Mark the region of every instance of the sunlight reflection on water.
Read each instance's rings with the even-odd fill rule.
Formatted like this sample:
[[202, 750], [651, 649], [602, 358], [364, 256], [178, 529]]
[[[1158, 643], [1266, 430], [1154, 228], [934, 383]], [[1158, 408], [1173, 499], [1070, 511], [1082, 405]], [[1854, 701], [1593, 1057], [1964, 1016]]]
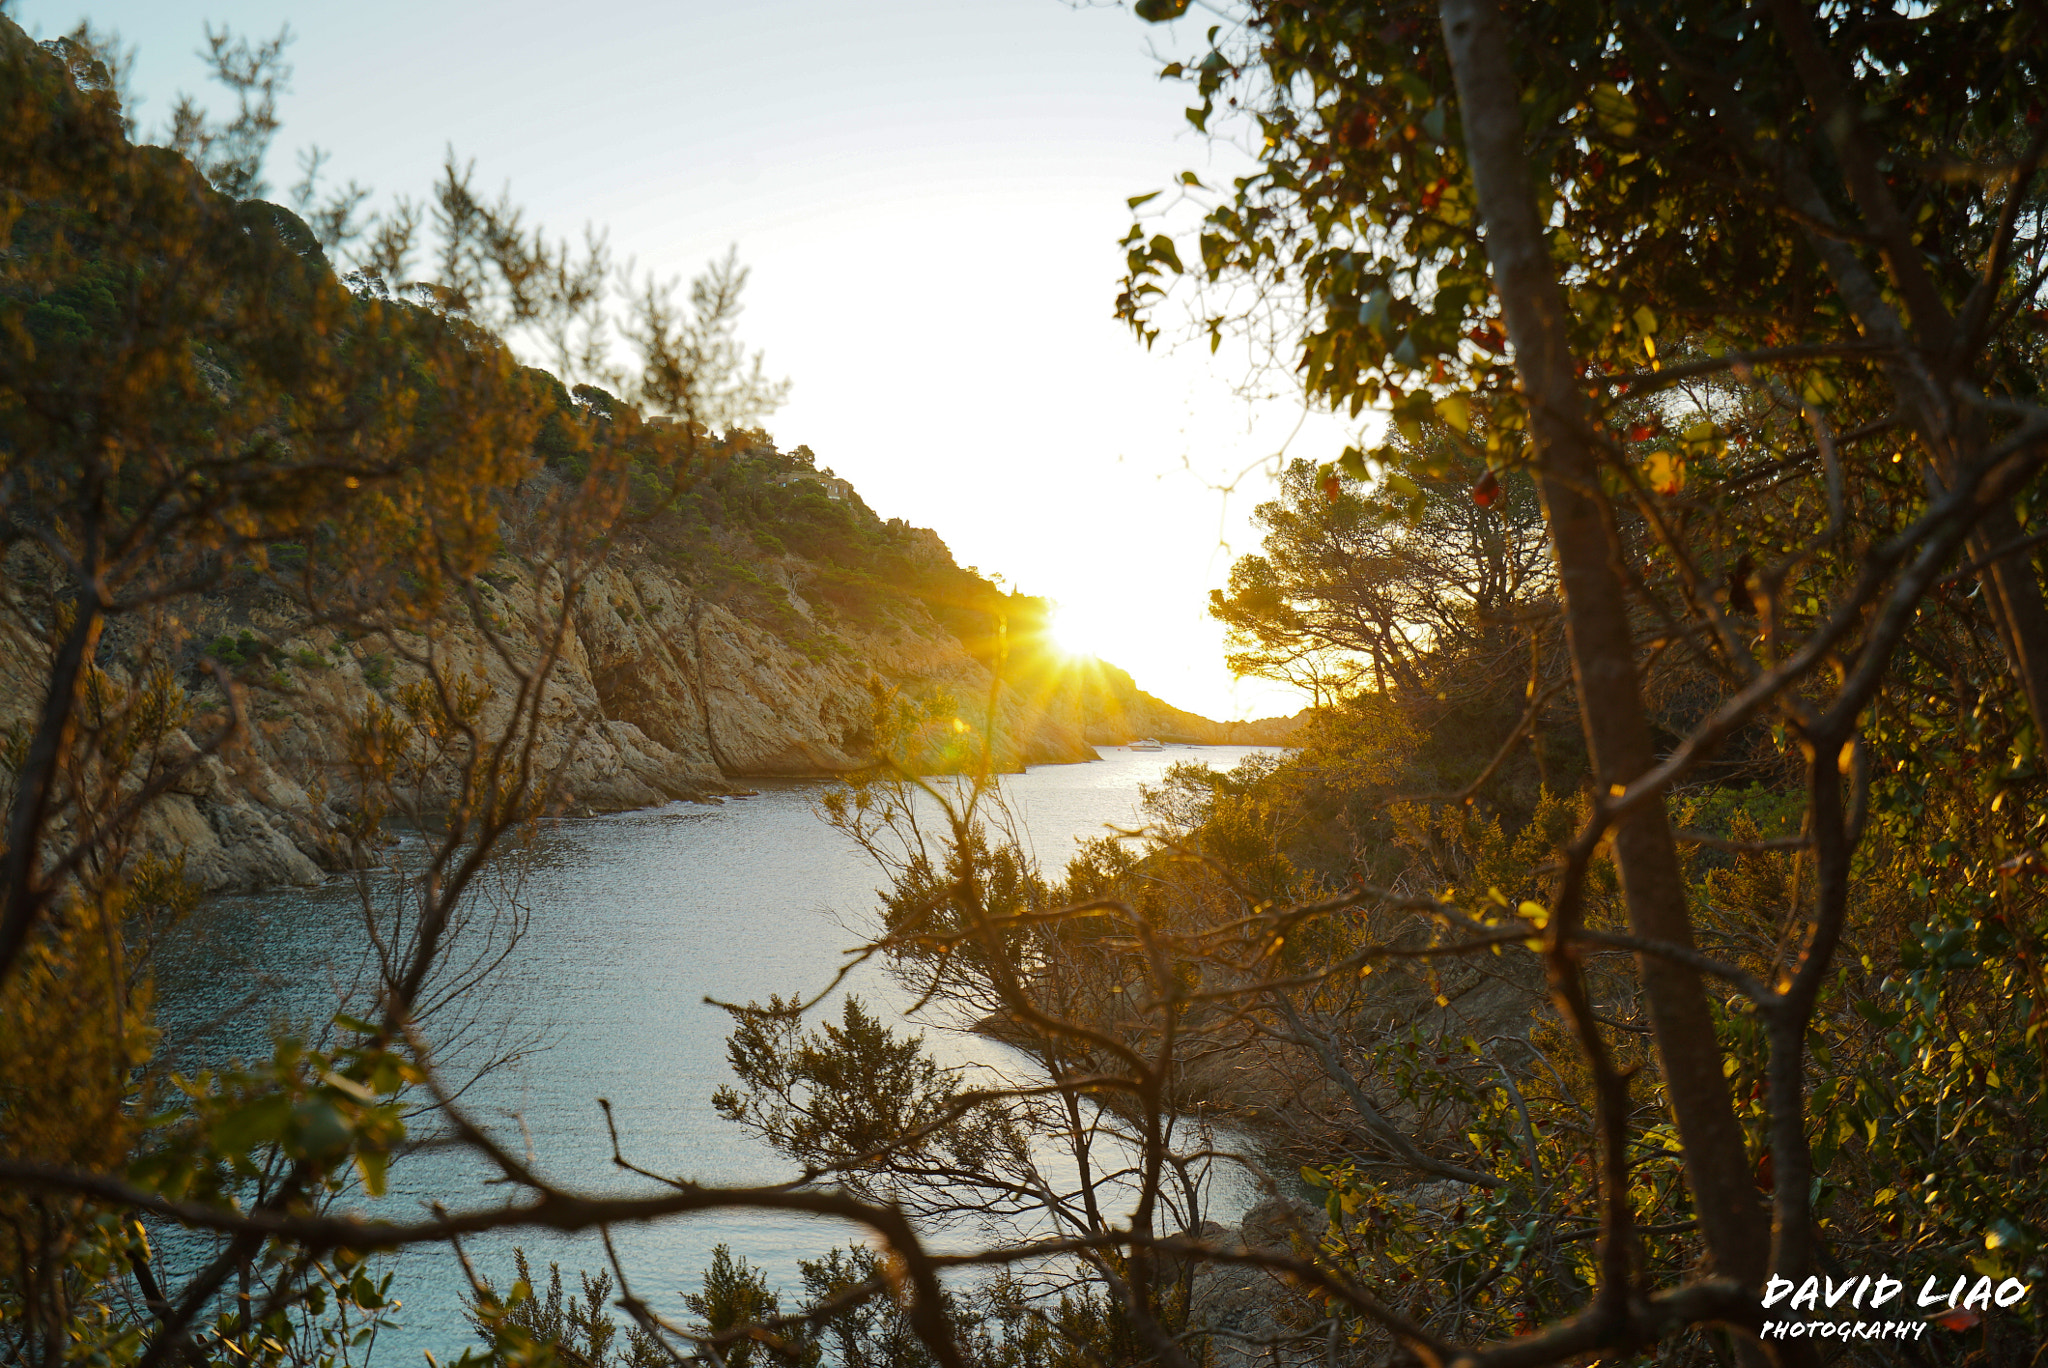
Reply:
[[[857, 848], [813, 813], [819, 783], [788, 783], [713, 807], [685, 804], [556, 824], [527, 861], [521, 898], [533, 915], [521, 944], [481, 997], [472, 1053], [498, 1042], [540, 1038], [543, 1047], [481, 1080], [463, 1100], [512, 1150], [531, 1153], [550, 1177], [587, 1189], [621, 1188], [597, 1098], [612, 1101], [627, 1156], [647, 1169], [708, 1182], [746, 1183], [788, 1176], [774, 1154], [713, 1112], [710, 1095], [730, 1078], [723, 1047], [731, 1019], [705, 998], [742, 1002], [816, 990], [831, 977], [874, 905], [881, 875]], [[322, 1021], [335, 1010], [337, 987], [356, 980], [363, 936], [353, 887], [340, 885], [213, 900], [198, 915], [197, 933], [160, 970], [161, 1017], [171, 1039], [215, 1020], [219, 1027], [180, 1048], [185, 1066], [261, 1049], [271, 1020]], [[1225, 770], [1258, 747], [1169, 748], [1152, 754], [1105, 748], [1100, 763], [1038, 767], [1003, 783], [1044, 871], [1055, 876], [1080, 839], [1106, 834], [1104, 824], [1137, 825], [1138, 784], [1156, 782], [1171, 762], [1198, 759]], [[684, 1314], [676, 1290], [690, 1287], [720, 1241], [768, 1272], [772, 1284], [794, 1289], [798, 1263], [860, 1233], [826, 1221], [739, 1212], [614, 1232], [635, 1291], [665, 1313]], [[451, 1253], [439, 1248], [411, 1251], [398, 1260], [394, 1294], [404, 1299], [403, 1332], [379, 1339], [379, 1362], [417, 1363], [424, 1348], [445, 1359], [470, 1339], [461, 1319], [461, 1274]], [[433, 1195], [454, 1206], [502, 1195], [473, 1163], [427, 1153], [394, 1166], [382, 1214], [407, 1220]], [[474, 1240], [470, 1255], [501, 1287], [510, 1281], [511, 1246], [522, 1243], [538, 1268], [559, 1260], [573, 1291], [575, 1269], [604, 1266], [597, 1237], [534, 1233]], [[1001, 1064], [1010, 1052], [979, 1036], [932, 1039], [942, 1060]], [[862, 966], [848, 988], [894, 1014], [907, 1000], [876, 966]], [[1220, 1219], [1233, 1220], [1243, 1200], [1234, 1187], [1214, 1199]]]

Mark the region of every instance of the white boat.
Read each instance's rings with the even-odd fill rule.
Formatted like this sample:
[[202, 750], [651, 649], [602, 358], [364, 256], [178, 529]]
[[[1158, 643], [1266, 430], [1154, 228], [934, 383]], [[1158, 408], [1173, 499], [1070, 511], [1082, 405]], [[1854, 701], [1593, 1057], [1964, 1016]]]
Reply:
[[1162, 743], [1153, 738], [1146, 738], [1129, 743], [1129, 749], [1135, 751], [1160, 751], [1164, 749]]

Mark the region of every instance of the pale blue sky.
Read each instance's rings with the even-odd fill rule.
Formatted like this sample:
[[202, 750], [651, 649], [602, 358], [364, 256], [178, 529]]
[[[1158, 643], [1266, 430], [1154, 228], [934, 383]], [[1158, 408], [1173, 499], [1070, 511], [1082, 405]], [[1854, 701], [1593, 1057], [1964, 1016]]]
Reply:
[[[1057, 599], [1144, 688], [1215, 717], [1294, 710], [1296, 699], [1253, 681], [1233, 690], [1203, 598], [1251, 540], [1245, 517], [1269, 486], [1256, 475], [1227, 500], [1209, 488], [1274, 452], [1300, 414], [1285, 401], [1253, 409], [1229, 396], [1226, 368], [1197, 347], [1148, 355], [1111, 318], [1128, 196], [1160, 187], [1184, 168], [1227, 176], [1242, 166], [1185, 125], [1183, 88], [1158, 80], [1148, 45], [1179, 56], [1200, 34], [1144, 25], [1125, 10], [1041, 0], [884, 0], [859, 6], [810, 0], [448, 3], [128, 0], [15, 0], [12, 17], [47, 38], [87, 16], [140, 49], [135, 78], [144, 129], [162, 122], [181, 88], [224, 108], [195, 55], [206, 20], [261, 38], [290, 23], [295, 77], [269, 174], [277, 187], [295, 180], [294, 152], [312, 142], [331, 152], [333, 173], [391, 193], [422, 194], [450, 144], [557, 234], [608, 225], [615, 249], [665, 273], [689, 275], [734, 242], [753, 273], [742, 332], [794, 386], [790, 404], [766, 424], [787, 447], [806, 442], [880, 512], [937, 528], [961, 560]], [[1328, 460], [1343, 440], [1326, 419], [1296, 438], [1294, 453]]]

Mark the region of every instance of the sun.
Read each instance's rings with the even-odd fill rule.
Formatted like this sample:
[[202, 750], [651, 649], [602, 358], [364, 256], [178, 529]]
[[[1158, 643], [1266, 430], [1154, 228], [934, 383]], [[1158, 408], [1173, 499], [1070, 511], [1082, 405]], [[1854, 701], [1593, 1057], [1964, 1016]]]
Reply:
[[1110, 615], [1083, 605], [1060, 604], [1056, 608], [1051, 619], [1051, 635], [1061, 651], [1069, 657], [1103, 659], [1114, 647], [1118, 627]]

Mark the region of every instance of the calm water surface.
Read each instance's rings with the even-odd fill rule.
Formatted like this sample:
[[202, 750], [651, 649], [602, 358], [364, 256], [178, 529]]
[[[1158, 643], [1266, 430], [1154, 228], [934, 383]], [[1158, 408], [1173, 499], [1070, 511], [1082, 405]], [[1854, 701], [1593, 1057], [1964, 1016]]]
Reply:
[[[817, 991], [870, 926], [881, 876], [866, 855], [814, 814], [821, 784], [790, 784], [716, 806], [682, 805], [558, 824], [542, 839], [516, 896], [530, 918], [517, 948], [477, 1000], [467, 1057], [528, 1041], [539, 1047], [479, 1080], [463, 1101], [514, 1152], [531, 1155], [546, 1175], [588, 1190], [621, 1186], [597, 1098], [611, 1100], [628, 1158], [653, 1171], [724, 1184], [784, 1179], [788, 1166], [711, 1108], [712, 1091], [731, 1080], [723, 1048], [732, 1020], [705, 998], [742, 1002]], [[213, 1024], [181, 1048], [187, 1064], [260, 1048], [273, 1020], [324, 1021], [362, 969], [362, 918], [352, 885], [214, 900], [202, 913], [197, 949], [164, 967], [160, 988], [163, 1021], [173, 1036]], [[1226, 770], [1258, 747], [1172, 747], [1157, 753], [1104, 748], [1099, 763], [1040, 767], [1002, 782], [1043, 870], [1056, 875], [1079, 841], [1138, 823], [1138, 791], [1176, 761], [1199, 760]], [[698, 1217], [614, 1233], [636, 1293], [677, 1316], [713, 1246], [724, 1241], [786, 1289], [798, 1286], [797, 1261], [860, 1238], [853, 1228], [802, 1218], [742, 1214]], [[444, 1359], [470, 1342], [461, 1318], [462, 1276], [450, 1252], [411, 1250], [395, 1263], [403, 1331], [379, 1340], [379, 1363], [419, 1363], [422, 1348]], [[371, 1205], [393, 1220], [419, 1215], [429, 1194], [457, 1208], [505, 1193], [477, 1186], [484, 1172], [446, 1155], [422, 1154], [393, 1167], [389, 1197]], [[559, 1260], [573, 1289], [576, 1268], [600, 1269], [605, 1255], [595, 1236], [517, 1235], [537, 1266]], [[476, 1240], [470, 1255], [501, 1288], [510, 1282], [512, 1236]], [[948, 1062], [1003, 1063], [1005, 1048], [976, 1037], [932, 1041]], [[873, 1004], [900, 1010], [904, 995], [875, 968], [862, 968], [848, 986]], [[1218, 1216], [1231, 1220], [1237, 1202], [1222, 1192]]]

